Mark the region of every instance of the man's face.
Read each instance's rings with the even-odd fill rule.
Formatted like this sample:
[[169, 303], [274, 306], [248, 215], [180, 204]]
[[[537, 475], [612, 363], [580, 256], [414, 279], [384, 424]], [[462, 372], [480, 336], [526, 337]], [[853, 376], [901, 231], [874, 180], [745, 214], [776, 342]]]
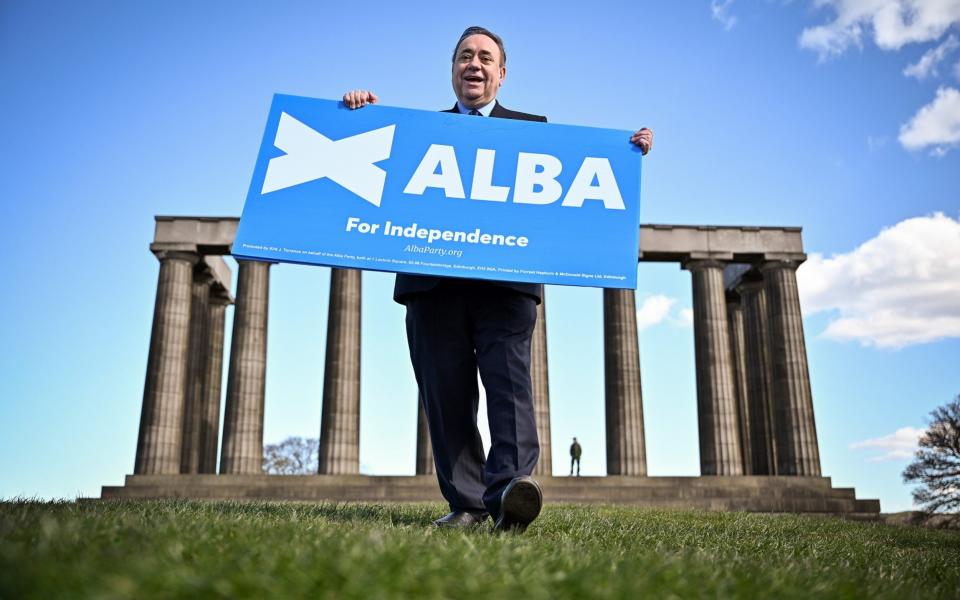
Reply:
[[482, 33], [468, 37], [462, 41], [457, 50], [452, 67], [452, 83], [454, 91], [459, 101], [468, 108], [476, 108], [485, 105], [494, 100], [507, 70], [502, 64], [502, 59], [499, 48], [494, 40]]

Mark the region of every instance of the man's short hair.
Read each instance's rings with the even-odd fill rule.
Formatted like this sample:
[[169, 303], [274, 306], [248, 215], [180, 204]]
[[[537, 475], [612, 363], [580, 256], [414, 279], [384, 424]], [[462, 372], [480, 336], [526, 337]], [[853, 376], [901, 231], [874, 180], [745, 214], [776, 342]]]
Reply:
[[468, 37], [475, 35], [484, 35], [492, 39], [497, 45], [501, 53], [501, 65], [506, 65], [506, 55], [504, 45], [502, 39], [497, 35], [491, 31], [483, 27], [477, 26], [471, 26], [464, 30], [456, 44], [453, 53], [452, 61], [455, 62], [460, 44]]

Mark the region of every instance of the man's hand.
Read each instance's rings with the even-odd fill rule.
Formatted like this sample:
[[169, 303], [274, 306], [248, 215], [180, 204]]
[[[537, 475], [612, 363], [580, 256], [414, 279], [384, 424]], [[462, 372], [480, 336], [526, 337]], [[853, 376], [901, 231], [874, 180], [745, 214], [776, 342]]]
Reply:
[[372, 91], [364, 90], [353, 90], [344, 94], [343, 101], [348, 108], [355, 109], [362, 107], [368, 104], [372, 104], [377, 103], [379, 99]]
[[633, 134], [630, 139], [631, 142], [641, 148], [642, 154], [645, 155], [652, 149], [653, 141], [653, 132], [648, 128], [644, 127]]

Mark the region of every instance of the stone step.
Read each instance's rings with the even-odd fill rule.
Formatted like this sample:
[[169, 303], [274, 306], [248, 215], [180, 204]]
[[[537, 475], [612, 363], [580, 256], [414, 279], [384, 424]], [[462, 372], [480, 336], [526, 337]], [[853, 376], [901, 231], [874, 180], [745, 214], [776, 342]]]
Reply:
[[[832, 488], [830, 477], [748, 476], [716, 477], [635, 477], [605, 476], [601, 477], [537, 477], [543, 487], [562, 489], [605, 488], [680, 488], [715, 487], [745, 489], [796, 489], [805, 488], [819, 491], [850, 488]], [[412, 476], [320, 475], [178, 475], [127, 475], [125, 482], [126, 486], [183, 484], [212, 485], [274, 486], [361, 485], [384, 485], [392, 487], [405, 487], [436, 486], [436, 479], [434, 475]]]
[[[747, 477], [545, 477], [540, 479], [546, 501], [550, 503], [614, 504], [669, 508], [688, 508], [708, 510], [736, 510], [756, 512], [799, 512], [877, 515], [881, 509], [877, 500], [857, 500], [853, 488], [831, 488], [829, 478], [797, 477]], [[133, 475], [127, 477], [124, 486], [104, 486], [102, 499], [136, 499], [191, 498], [213, 500], [260, 500], [404, 502], [442, 502], [434, 476], [375, 476], [353, 475], [331, 476], [209, 475]]]
[[[227, 486], [201, 489], [186, 487], [177, 489], [142, 486], [138, 488], [104, 487], [102, 499], [139, 499], [184, 498], [208, 500], [233, 500], [322, 501], [345, 502], [357, 501], [368, 502], [442, 502], [439, 493], [427, 496], [421, 493], [399, 493], [395, 490], [379, 490], [368, 487], [360, 488], [347, 487], [337, 490], [323, 490], [324, 494], [308, 488], [234, 488]], [[715, 511], [814, 513], [846, 514], [867, 512], [853, 500], [824, 497], [732, 497], [644, 498], [616, 496], [612, 497], [575, 497], [546, 495], [545, 501], [549, 503], [564, 503], [622, 505], [670, 509], [695, 509]]]
[[[280, 499], [287, 497], [329, 498], [334, 499], [371, 498], [405, 500], [440, 500], [440, 495], [436, 485], [420, 486], [355, 485], [321, 486], [304, 486], [268, 485], [254, 486], [223, 484], [213, 486], [183, 483], [168, 485], [142, 485], [122, 487], [104, 487], [104, 496], [119, 497], [125, 495], [127, 491], [142, 498], [143, 494], [162, 493], [167, 490], [179, 497], [253, 497], [263, 497]], [[771, 497], [776, 499], [805, 498], [824, 498], [854, 502], [856, 497], [841, 490], [817, 491], [803, 488], [765, 490], [761, 489], [727, 488], [722, 486], [663, 488], [617, 487], [565, 489], [543, 485], [544, 497], [549, 501], [555, 500], [586, 502], [618, 502], [670, 500], [685, 499], [751, 499]]]

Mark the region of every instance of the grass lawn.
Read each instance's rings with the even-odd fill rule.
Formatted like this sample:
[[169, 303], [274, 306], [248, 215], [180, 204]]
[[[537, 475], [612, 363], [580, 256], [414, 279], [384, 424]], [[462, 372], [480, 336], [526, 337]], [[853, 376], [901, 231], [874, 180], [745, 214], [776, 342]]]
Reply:
[[0, 502], [0, 598], [301, 597], [368, 598], [414, 597], [593, 598], [737, 597], [960, 598], [960, 534], [956, 532], [848, 521], [830, 517], [665, 511], [624, 507], [548, 506], [525, 535], [498, 535], [487, 529], [466, 533], [437, 530], [429, 522], [444, 511], [440, 505], [151, 502], [46, 503]]

